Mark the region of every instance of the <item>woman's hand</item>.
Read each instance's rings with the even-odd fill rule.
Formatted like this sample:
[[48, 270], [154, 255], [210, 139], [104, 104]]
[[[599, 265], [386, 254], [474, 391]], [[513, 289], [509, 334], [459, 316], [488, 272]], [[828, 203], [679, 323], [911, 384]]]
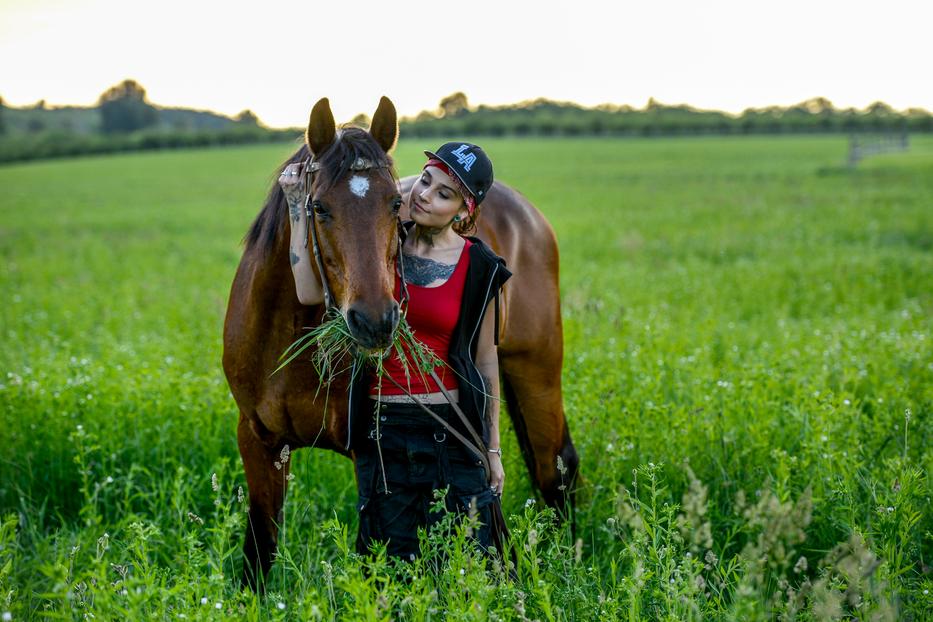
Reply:
[[489, 483], [491, 491], [498, 496], [502, 496], [505, 476], [501, 455], [497, 453], [489, 453], [490, 476]]
[[297, 223], [300, 219], [301, 203], [305, 195], [303, 168], [303, 163], [291, 163], [284, 168], [278, 180], [289, 206], [290, 217], [293, 223]]

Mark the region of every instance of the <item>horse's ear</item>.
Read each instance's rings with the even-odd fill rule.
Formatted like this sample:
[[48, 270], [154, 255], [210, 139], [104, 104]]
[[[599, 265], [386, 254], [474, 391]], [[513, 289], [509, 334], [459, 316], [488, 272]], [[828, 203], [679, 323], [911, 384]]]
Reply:
[[319, 100], [312, 109], [306, 134], [306, 142], [312, 154], [319, 157], [333, 142], [336, 135], [336, 124], [329, 105], [329, 101], [326, 97]]
[[373, 117], [370, 129], [370, 133], [387, 154], [395, 147], [398, 136], [398, 126], [396, 110], [393, 103], [386, 97], [382, 96], [376, 111]]

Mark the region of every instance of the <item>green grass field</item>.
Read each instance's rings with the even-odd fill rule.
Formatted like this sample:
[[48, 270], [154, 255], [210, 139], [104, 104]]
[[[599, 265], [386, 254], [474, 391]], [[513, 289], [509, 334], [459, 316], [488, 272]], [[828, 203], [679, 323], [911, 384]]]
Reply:
[[[519, 554], [516, 582], [472, 553], [455, 527], [430, 535], [422, 561], [399, 569], [380, 557], [362, 560], [353, 555], [355, 485], [349, 460], [323, 451], [296, 452], [280, 551], [264, 600], [237, 589], [246, 506], [238, 487], [246, 487], [235, 443], [236, 410], [220, 368], [223, 313], [245, 233], [291, 145], [103, 157], [0, 167], [0, 332], [0, 611], [5, 619], [327, 619], [924, 620], [933, 618], [933, 481], [933, 138], [914, 138], [909, 153], [873, 156], [853, 171], [844, 168], [846, 139], [836, 137], [486, 141], [498, 178], [525, 193], [550, 219], [559, 239], [565, 336], [564, 399], [585, 482], [579, 492], [577, 539], [536, 502], [509, 426], [502, 432], [507, 481], [504, 503]], [[395, 153], [401, 175], [416, 173], [426, 144], [403, 141]]]

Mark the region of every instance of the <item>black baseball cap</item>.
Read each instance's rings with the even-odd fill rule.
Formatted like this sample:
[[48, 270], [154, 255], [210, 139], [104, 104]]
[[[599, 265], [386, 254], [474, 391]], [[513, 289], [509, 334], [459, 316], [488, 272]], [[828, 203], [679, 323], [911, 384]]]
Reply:
[[424, 151], [425, 155], [443, 162], [459, 179], [472, 194], [476, 204], [480, 204], [491, 187], [494, 179], [492, 163], [482, 148], [474, 144], [463, 142], [448, 142], [438, 148], [436, 152]]

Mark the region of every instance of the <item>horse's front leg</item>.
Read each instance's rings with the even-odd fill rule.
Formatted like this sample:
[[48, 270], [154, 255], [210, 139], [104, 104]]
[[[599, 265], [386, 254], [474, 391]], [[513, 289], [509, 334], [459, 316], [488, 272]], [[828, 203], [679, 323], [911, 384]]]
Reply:
[[249, 494], [249, 515], [244, 546], [244, 563], [242, 584], [257, 592], [262, 590], [265, 578], [272, 565], [278, 539], [278, 532], [285, 495], [290, 460], [282, 460], [281, 453], [283, 445], [281, 440], [267, 437], [264, 433], [268, 432], [257, 419], [252, 426], [249, 419], [241, 413], [237, 431], [239, 448], [246, 476]]

